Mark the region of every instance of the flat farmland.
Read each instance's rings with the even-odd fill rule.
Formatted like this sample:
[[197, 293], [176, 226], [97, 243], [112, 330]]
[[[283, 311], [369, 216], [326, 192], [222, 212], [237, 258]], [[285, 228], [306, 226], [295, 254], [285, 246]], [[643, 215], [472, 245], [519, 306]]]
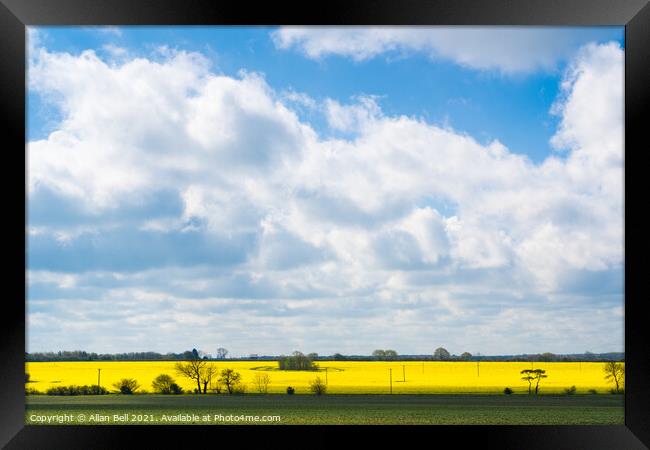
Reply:
[[152, 395], [115, 395], [70, 397], [36, 396], [26, 397], [26, 424], [65, 425], [115, 425], [144, 424], [159, 425], [192, 424], [216, 425], [227, 424], [468, 424], [494, 425], [503, 424], [537, 425], [624, 424], [623, 395], [575, 395], [569, 396], [541, 395], [537, 397], [525, 395], [364, 395], [260, 395], [248, 394], [244, 395], [182, 395], [174, 396]]
[[[275, 361], [213, 361], [213, 365], [218, 369], [230, 368], [240, 373], [248, 393], [255, 393], [254, 380], [256, 374], [263, 373], [270, 376], [268, 392], [272, 394], [285, 393], [288, 386], [294, 387], [297, 394], [309, 394], [309, 383], [317, 376], [327, 382], [328, 394], [387, 394], [391, 392], [391, 378], [393, 394], [502, 394], [504, 388], [509, 387], [517, 394], [527, 393], [528, 385], [521, 378], [521, 369], [545, 369], [548, 376], [540, 382], [540, 394], [562, 394], [565, 388], [576, 386], [576, 394], [585, 394], [592, 390], [606, 394], [613, 386], [604, 379], [603, 363], [595, 362], [534, 362], [455, 362], [419, 361], [399, 362], [377, 361], [370, 362], [318, 361], [319, 371], [279, 371]], [[30, 382], [25, 386], [44, 392], [51, 387], [72, 385], [96, 385], [100, 369], [100, 384], [109, 389], [121, 378], [135, 378], [141, 386], [141, 391], [152, 391], [151, 383], [159, 374], [169, 374], [186, 390], [193, 391], [196, 386], [194, 382], [175, 373], [174, 361], [143, 361], [133, 362], [117, 361], [99, 362], [48, 362], [26, 363], [26, 370], [30, 375]]]

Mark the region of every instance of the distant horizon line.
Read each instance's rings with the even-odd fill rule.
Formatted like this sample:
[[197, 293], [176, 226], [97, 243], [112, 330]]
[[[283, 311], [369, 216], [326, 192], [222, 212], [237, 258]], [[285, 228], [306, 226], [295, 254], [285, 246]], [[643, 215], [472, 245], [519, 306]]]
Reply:
[[[621, 351], [612, 351], [594, 352], [590, 351], [569, 353], [540, 352], [526, 353], [492, 354], [474, 353], [468, 352], [474, 357], [506, 357], [535, 356], [549, 354], [556, 356], [602, 355], [615, 354], [625, 354], [625, 350]], [[39, 351], [25, 352], [26, 355], [41, 354], [48, 354], [69, 353], [82, 352], [87, 354], [104, 355], [123, 355], [145, 353], [154, 353], [162, 356], [167, 355], [177, 355], [193, 351], [191, 350], [186, 350], [178, 352], [169, 351], [164, 353], [150, 350], [146, 351], [104, 352], [99, 352], [83, 350], [58, 350], [56, 351]], [[203, 353], [211, 359], [240, 359], [289, 356], [293, 354], [293, 351], [286, 354], [263, 354], [251, 353], [247, 355], [237, 356], [231, 356], [223, 358], [214, 357], [211, 353]], [[349, 357], [377, 357], [370, 354], [346, 354], [338, 352], [330, 354], [321, 354], [317, 352], [300, 352], [306, 355], [315, 354], [320, 358], [338, 355]], [[431, 357], [434, 353], [397, 353], [396, 357]], [[450, 356], [461, 356], [464, 352], [458, 354], [450, 353]]]

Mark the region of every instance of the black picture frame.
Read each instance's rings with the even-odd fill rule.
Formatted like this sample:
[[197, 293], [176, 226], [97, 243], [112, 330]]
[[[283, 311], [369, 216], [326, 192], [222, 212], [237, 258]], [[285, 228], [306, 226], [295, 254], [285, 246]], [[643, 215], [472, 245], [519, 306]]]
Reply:
[[[26, 136], [25, 69], [25, 25], [184, 25], [188, 24], [277, 25], [523, 25], [576, 26], [613, 25], [625, 26], [625, 199], [640, 191], [643, 165], [638, 163], [649, 146], [644, 139], [650, 102], [650, 6], [647, 0], [391, 0], [334, 0], [296, 3], [193, 0], [0, 0], [0, 50], [2, 69], [0, 73], [0, 99], [5, 155], [11, 155], [11, 163], [5, 166], [5, 188], [11, 213], [5, 215], [11, 225], [7, 277], [12, 295], [5, 295], [1, 319], [2, 356], [0, 394], [1, 413], [0, 444], [12, 448], [130, 448], [129, 443], [146, 437], [154, 448], [154, 442], [189, 446], [189, 441], [202, 441], [207, 445], [222, 445], [226, 435], [235, 433], [249, 445], [276, 446], [281, 434], [301, 427], [274, 426], [253, 432], [250, 426], [226, 427], [154, 426], [24, 426], [25, 269], [17, 263], [25, 260], [26, 228], [26, 190], [22, 196], [16, 188], [21, 179], [18, 165], [27, 163], [20, 149], [25, 149]], [[544, 448], [563, 449], [624, 449], [647, 448], [650, 444], [650, 362], [642, 285], [644, 272], [640, 253], [641, 231], [633, 226], [645, 209], [643, 201], [625, 209], [625, 337], [626, 369], [625, 426], [465, 426], [371, 427], [362, 427], [367, 434], [380, 439], [396, 435], [406, 445], [419, 441], [441, 443], [449, 439], [457, 446], [473, 442], [483, 447], [530, 449]], [[315, 426], [308, 429], [309, 442], [337, 444], [340, 434], [358, 433], [359, 427]]]

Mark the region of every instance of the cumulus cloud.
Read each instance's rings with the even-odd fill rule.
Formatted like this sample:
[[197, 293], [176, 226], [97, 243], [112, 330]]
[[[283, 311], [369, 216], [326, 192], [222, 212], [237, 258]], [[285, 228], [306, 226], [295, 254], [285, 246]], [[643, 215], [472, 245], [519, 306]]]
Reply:
[[496, 70], [509, 74], [555, 69], [558, 62], [567, 59], [577, 48], [583, 37], [575, 30], [570, 29], [518, 27], [444, 27], [440, 26], [430, 27], [299, 27], [291, 26], [278, 29], [271, 36], [277, 48], [284, 49], [297, 49], [313, 60], [332, 55], [341, 55], [359, 61], [367, 60], [388, 52], [418, 52], [435, 59], [449, 60], [466, 67], [481, 70]]
[[[77, 348], [71, 343], [93, 322], [101, 334], [122, 330], [110, 349], [97, 340], [97, 350], [123, 351], [139, 345], [166, 352], [196, 346], [197, 332], [209, 347], [236, 341], [240, 353], [287, 352], [298, 346], [322, 352], [369, 352], [379, 340], [391, 338], [407, 351], [423, 352], [443, 338], [468, 346], [486, 342], [480, 351], [502, 353], [507, 333], [522, 335], [518, 319], [550, 317], [553, 311], [570, 311], [594, 320], [583, 324], [585, 334], [614, 327], [608, 314], [622, 300], [609, 289], [593, 295], [603, 301], [589, 306], [574, 292], [594, 273], [615, 278], [621, 273], [623, 222], [622, 49], [614, 43], [583, 47], [566, 73], [554, 111], [561, 120], [552, 144], [563, 151], [536, 165], [496, 141], [483, 145], [470, 136], [413, 117], [385, 115], [375, 97], [356, 97], [348, 105], [329, 99], [320, 106], [331, 128], [351, 134], [344, 137], [322, 137], [291, 108], [296, 102], [314, 109], [310, 97], [274, 90], [260, 74], [244, 72], [235, 77], [214, 74], [201, 54], [168, 50], [162, 57], [107, 61], [90, 50], [76, 55], [39, 50], [30, 68], [30, 88], [49, 98], [61, 109], [62, 121], [51, 135], [28, 144], [30, 329], [30, 349]], [[559, 351], [570, 349], [568, 321], [555, 328], [541, 324], [537, 332]], [[295, 29], [282, 29], [274, 36], [279, 45], [311, 42]], [[176, 341], [145, 340], [163, 325]], [[543, 63], [543, 58], [526, 66], [502, 66], [521, 71]], [[508, 351], [531, 351], [529, 341]], [[350, 40], [353, 47], [368, 37], [361, 34]], [[395, 46], [381, 37], [377, 49]], [[114, 312], [110, 319], [100, 315], [107, 308]], [[326, 53], [314, 48], [305, 50], [316, 56]], [[340, 44], [330, 35], [330, 51]]]

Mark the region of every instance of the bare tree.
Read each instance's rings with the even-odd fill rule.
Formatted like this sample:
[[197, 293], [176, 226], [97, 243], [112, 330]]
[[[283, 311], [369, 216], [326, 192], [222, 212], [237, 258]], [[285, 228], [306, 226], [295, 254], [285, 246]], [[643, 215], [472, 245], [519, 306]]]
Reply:
[[232, 394], [236, 387], [240, 382], [241, 378], [241, 374], [231, 369], [226, 368], [221, 371], [221, 376], [219, 380], [226, 388], [229, 394]]
[[213, 376], [217, 374], [217, 370], [212, 364], [208, 363], [201, 370], [201, 376], [202, 380], [201, 381], [203, 385], [203, 393], [206, 394], [208, 385], [211, 383]]
[[192, 359], [188, 361], [180, 362], [176, 363], [175, 368], [176, 372], [180, 375], [188, 378], [197, 382], [197, 389], [198, 393], [201, 393], [201, 382], [203, 378], [205, 368], [208, 364], [207, 360], [199, 359]]
[[228, 353], [229, 353], [228, 350], [222, 347], [221, 347], [217, 349], [217, 359], [225, 359]]
[[254, 378], [254, 383], [259, 393], [264, 394], [268, 393], [268, 386], [270, 383], [270, 377], [268, 374], [264, 373], [256, 373], [255, 377]]
[[310, 382], [310, 389], [314, 394], [318, 395], [322, 395], [326, 393], [327, 389], [327, 387], [324, 382], [320, 377], [316, 377], [313, 381]]
[[616, 393], [620, 392], [620, 384], [624, 382], [625, 368], [624, 364], [620, 362], [610, 361], [605, 363], [603, 370], [606, 374], [605, 379], [613, 381], [615, 384], [615, 391]]

